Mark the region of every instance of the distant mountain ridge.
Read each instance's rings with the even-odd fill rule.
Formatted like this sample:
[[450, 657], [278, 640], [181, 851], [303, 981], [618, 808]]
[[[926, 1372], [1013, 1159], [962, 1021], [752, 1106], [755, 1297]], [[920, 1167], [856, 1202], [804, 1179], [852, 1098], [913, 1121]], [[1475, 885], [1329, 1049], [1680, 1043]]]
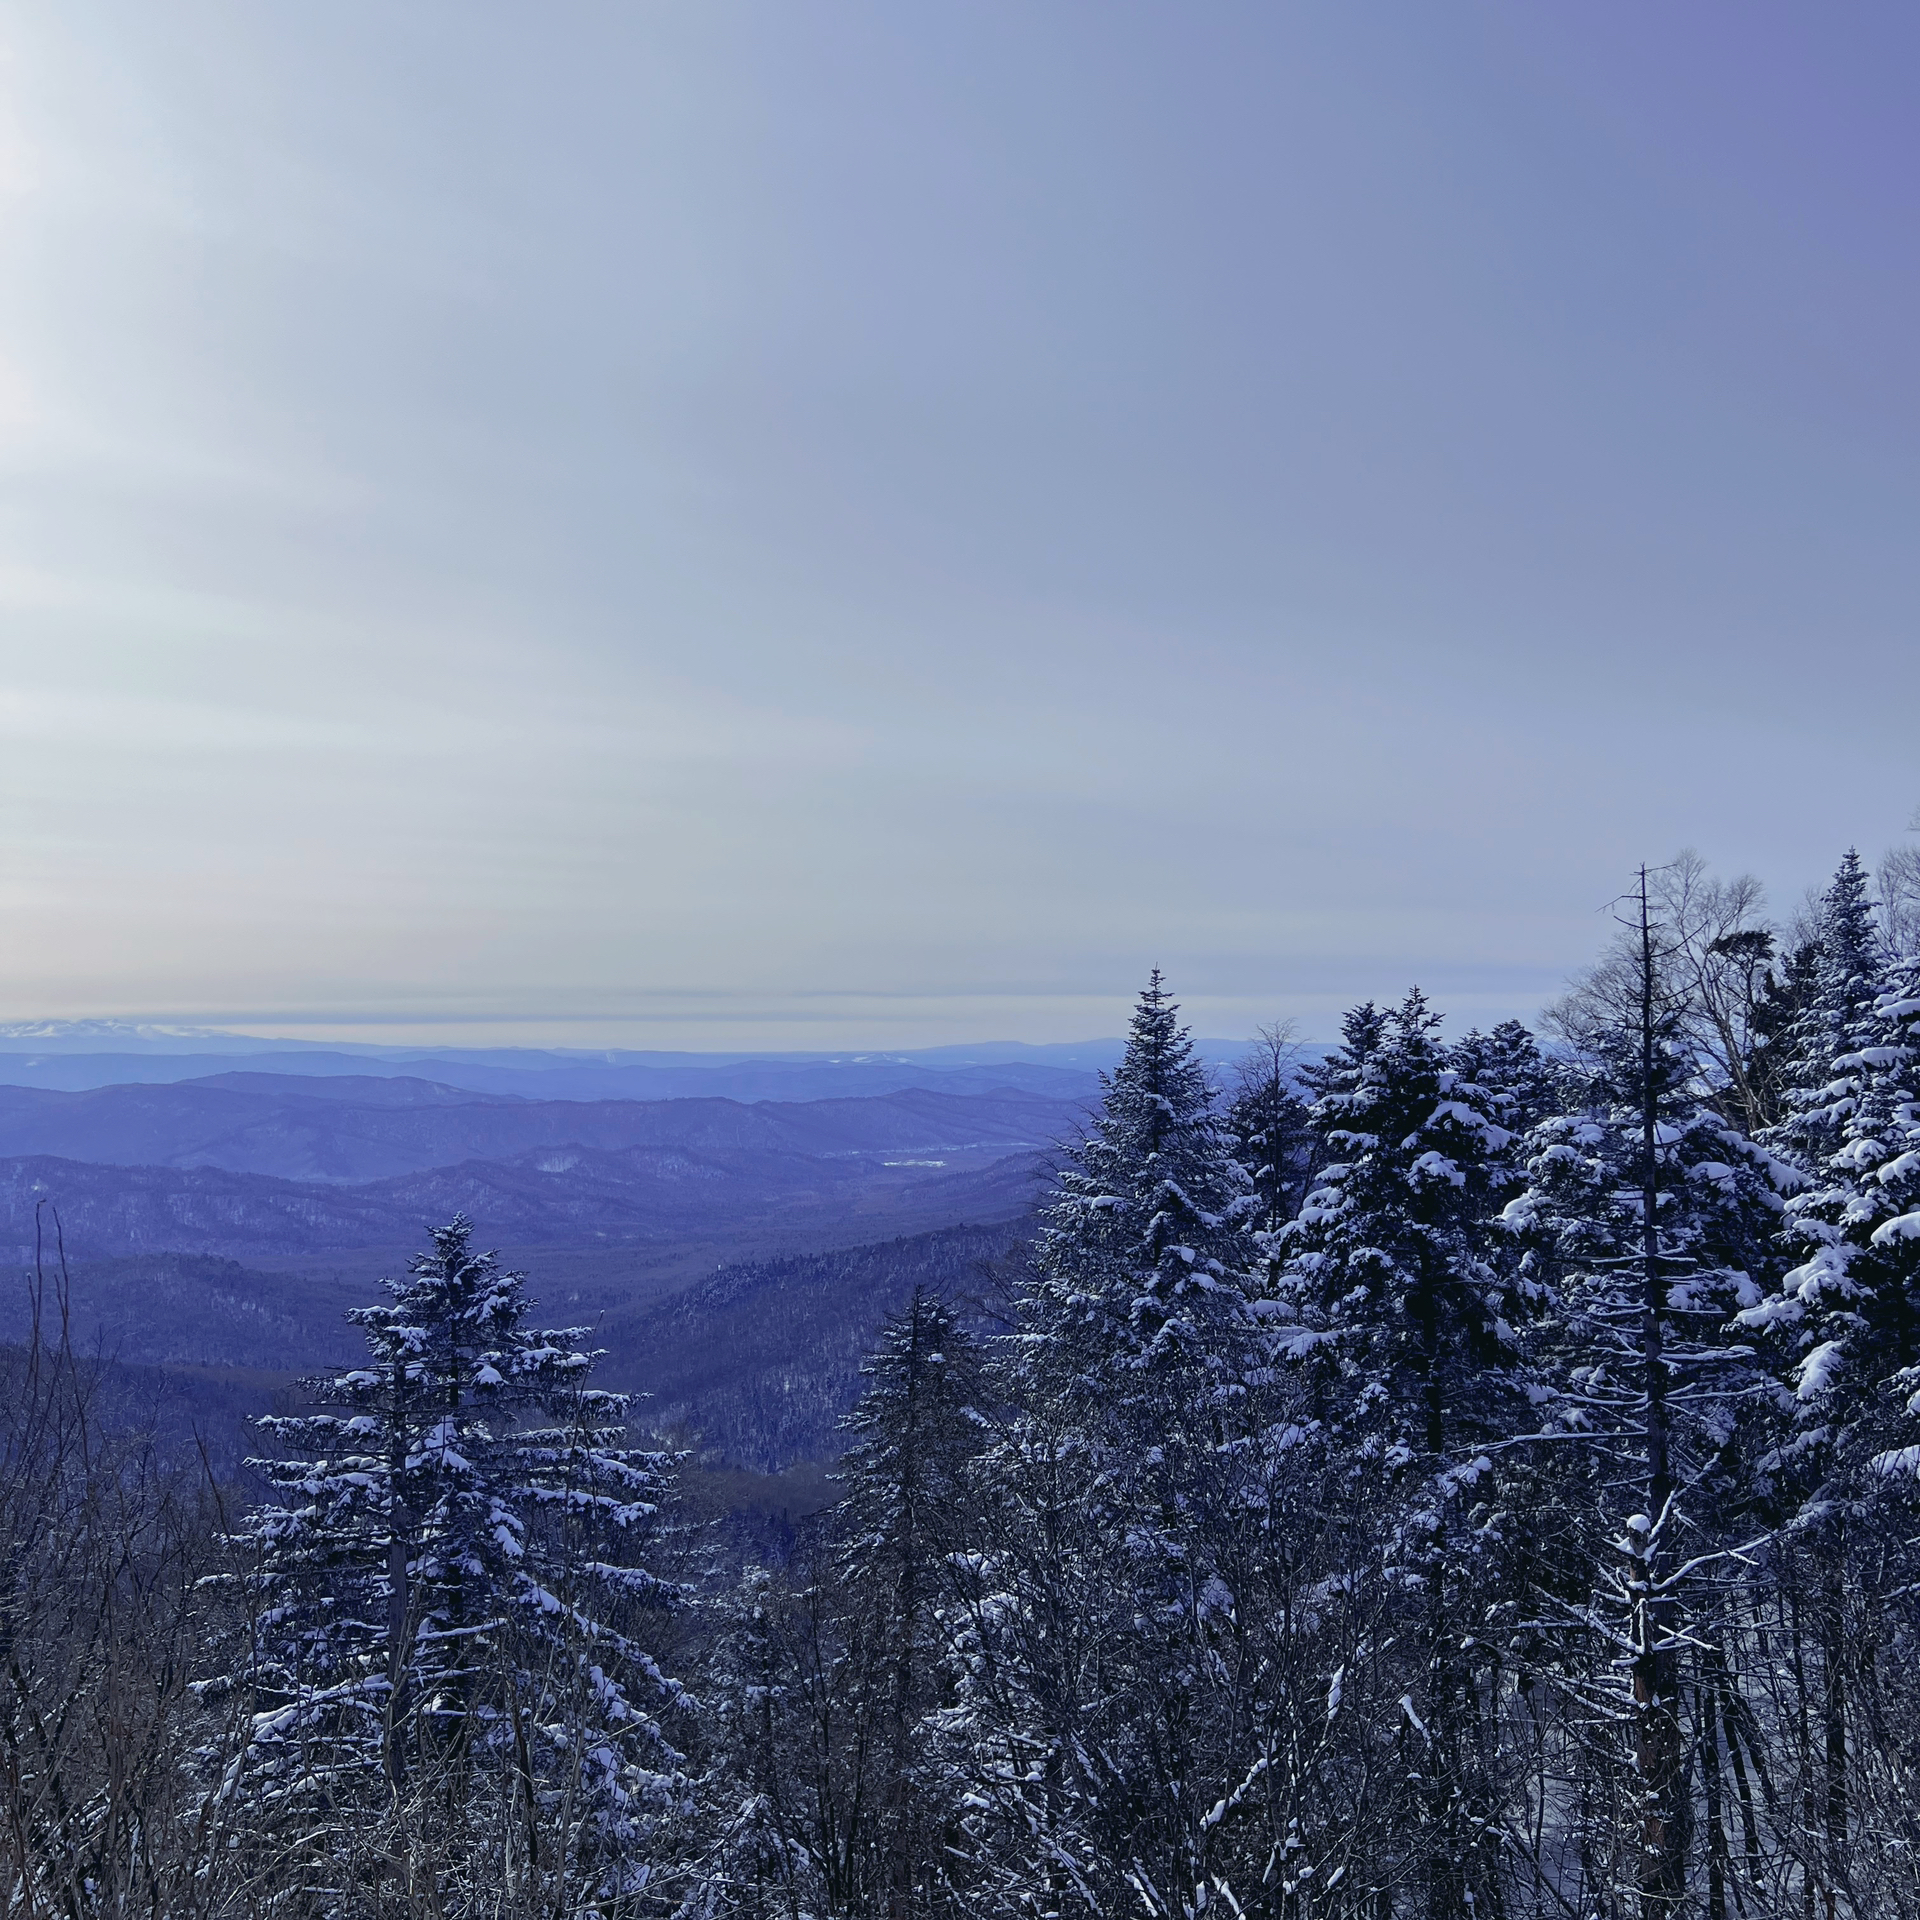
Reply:
[[683, 1242], [735, 1243], [752, 1231], [815, 1244], [1013, 1216], [1028, 1207], [1047, 1162], [1044, 1154], [1014, 1153], [963, 1170], [771, 1151], [734, 1152], [637, 1147], [614, 1152], [553, 1147], [505, 1161], [471, 1161], [366, 1184], [320, 1184], [217, 1169], [98, 1165], [44, 1156], [0, 1160], [0, 1260], [18, 1266], [33, 1260], [37, 1221], [46, 1247], [53, 1246], [53, 1212], [70, 1258], [91, 1261], [170, 1251], [235, 1259], [320, 1256], [355, 1249], [415, 1250], [428, 1229], [464, 1212], [488, 1242], [517, 1247], [619, 1247], [669, 1249]]
[[881, 1094], [911, 1088], [951, 1092], [1023, 1091], [1058, 1097], [1098, 1097], [1098, 1074], [1056, 1066], [1013, 1063], [935, 1069], [889, 1060], [802, 1062], [754, 1060], [685, 1068], [579, 1063], [511, 1066], [438, 1057], [386, 1059], [331, 1051], [173, 1054], [14, 1053], [0, 1049], [0, 1084], [60, 1091], [87, 1091], [109, 1086], [170, 1084], [241, 1072], [323, 1081], [330, 1079], [416, 1078], [470, 1092], [531, 1099], [660, 1099], [716, 1097], [756, 1101], [788, 1101]]
[[[473, 1091], [547, 1099], [726, 1097], [747, 1100], [799, 1100], [884, 1093], [918, 1086], [931, 1091], [1025, 1091], [1061, 1097], [1098, 1097], [1098, 1074], [1117, 1063], [1124, 1042], [1116, 1038], [1050, 1045], [975, 1043], [914, 1050], [848, 1050], [831, 1053], [698, 1053], [625, 1050], [423, 1048], [263, 1039], [224, 1032], [100, 1021], [24, 1023], [0, 1028], [0, 1083], [74, 1092], [111, 1085], [167, 1083], [237, 1070], [307, 1077], [417, 1077]], [[1223, 1069], [1247, 1050], [1238, 1041], [1197, 1042], [1204, 1059]]]
[[[1080, 1136], [1122, 1042], [802, 1055], [333, 1047], [195, 1030], [90, 1023], [0, 1030], [0, 1264], [70, 1263], [74, 1324], [90, 1350], [152, 1368], [206, 1370], [215, 1399], [232, 1368], [257, 1370], [258, 1390], [354, 1352], [347, 1313], [456, 1212], [531, 1274], [548, 1321], [587, 1325], [608, 1348], [608, 1380], [653, 1393], [642, 1419], [697, 1436], [704, 1456], [773, 1471], [839, 1451], [838, 1421], [859, 1391], [861, 1360], [881, 1319], [918, 1284], [970, 1294], [1019, 1252], [1059, 1147]], [[24, 1335], [27, 1289], [0, 1293], [0, 1343]], [[1243, 1050], [1224, 1041], [1207, 1049], [1217, 1069]]]
[[[941, 1068], [1026, 1062], [1092, 1070], [1107, 1069], [1117, 1062], [1126, 1043], [1121, 1037], [1057, 1043], [1004, 1041], [955, 1043], [920, 1049], [874, 1047], [813, 1050], [663, 1050], [604, 1048], [448, 1047], [349, 1041], [316, 1041], [175, 1024], [89, 1019], [0, 1023], [0, 1053], [204, 1054], [209, 1053], [331, 1053], [378, 1060], [483, 1064], [534, 1070], [547, 1065], [592, 1065], [698, 1069], [751, 1062], [800, 1064], [886, 1062]], [[1251, 1042], [1196, 1039], [1194, 1044], [1205, 1059], [1238, 1057]]]
[[476, 1160], [512, 1161], [548, 1148], [615, 1153], [639, 1148], [834, 1158], [908, 1156], [958, 1165], [1038, 1150], [1079, 1132], [1088, 1104], [1005, 1089], [971, 1094], [908, 1089], [868, 1097], [753, 1103], [717, 1098], [653, 1101], [535, 1100], [474, 1093], [408, 1077], [312, 1079], [235, 1072], [183, 1083], [64, 1092], [0, 1086], [0, 1160], [41, 1156], [120, 1167], [205, 1168], [305, 1182], [366, 1183]]

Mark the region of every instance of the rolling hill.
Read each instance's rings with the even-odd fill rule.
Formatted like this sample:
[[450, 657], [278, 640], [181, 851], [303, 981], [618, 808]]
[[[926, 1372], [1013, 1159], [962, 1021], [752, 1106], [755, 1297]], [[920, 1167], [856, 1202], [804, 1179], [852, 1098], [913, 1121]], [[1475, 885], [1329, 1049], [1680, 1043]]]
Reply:
[[966, 1094], [907, 1088], [876, 1096], [751, 1104], [727, 1099], [623, 1100], [534, 1100], [477, 1093], [411, 1077], [354, 1076], [317, 1080], [294, 1076], [228, 1073], [180, 1083], [63, 1091], [0, 1086], [0, 1161], [43, 1157], [131, 1168], [201, 1168], [301, 1182], [359, 1184], [480, 1160], [512, 1162], [551, 1148], [597, 1153], [645, 1152], [922, 1161], [969, 1167], [1015, 1152], [1035, 1152], [1079, 1131], [1087, 1103], [1012, 1091]]

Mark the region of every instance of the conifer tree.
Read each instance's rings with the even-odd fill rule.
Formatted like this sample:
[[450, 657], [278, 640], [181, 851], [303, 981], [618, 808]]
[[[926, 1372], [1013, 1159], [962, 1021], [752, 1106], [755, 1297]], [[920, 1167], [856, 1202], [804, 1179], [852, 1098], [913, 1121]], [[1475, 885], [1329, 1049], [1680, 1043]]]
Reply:
[[1346, 1405], [1337, 1417], [1364, 1440], [1367, 1456], [1397, 1465], [1421, 1457], [1435, 1470], [1499, 1427], [1500, 1378], [1519, 1361], [1519, 1340], [1512, 1323], [1525, 1303], [1495, 1262], [1491, 1221], [1519, 1180], [1510, 1155], [1514, 1135], [1499, 1118], [1507, 1099], [1459, 1072], [1436, 1036], [1439, 1020], [1417, 989], [1383, 1018], [1366, 1006], [1348, 1017], [1346, 1050], [1313, 1074], [1320, 1096], [1313, 1110], [1327, 1164], [1298, 1219], [1286, 1230], [1287, 1290], [1304, 1333], [1289, 1337], [1289, 1351], [1339, 1375]]
[[[1314, 1074], [1323, 1165], [1318, 1185], [1282, 1238], [1288, 1252], [1282, 1292], [1295, 1317], [1278, 1332], [1277, 1346], [1314, 1380], [1314, 1403], [1331, 1432], [1336, 1474], [1389, 1476], [1400, 1488], [1399, 1523], [1384, 1546], [1387, 1577], [1424, 1596], [1404, 1630], [1426, 1648], [1425, 1668], [1406, 1707], [1421, 1750], [1415, 1768], [1424, 1790], [1411, 1853], [1433, 1920], [1465, 1915], [1497, 1892], [1493, 1758], [1469, 1738], [1474, 1680], [1461, 1649], [1481, 1644], [1476, 1625], [1497, 1597], [1498, 1523], [1484, 1443], [1510, 1431], [1524, 1404], [1520, 1332], [1526, 1301], [1496, 1259], [1503, 1250], [1490, 1222], [1516, 1181], [1503, 1115], [1519, 1097], [1468, 1078], [1436, 1036], [1439, 1020], [1417, 989], [1383, 1017], [1367, 1006], [1348, 1016], [1345, 1048]], [[1476, 1066], [1496, 1051], [1521, 1064], [1526, 1051], [1511, 1032], [1493, 1047], [1483, 1035], [1465, 1057]]]
[[1816, 940], [1798, 940], [1781, 952], [1774, 952], [1770, 941], [1765, 965], [1757, 970], [1747, 1072], [1756, 1118], [1749, 1132], [1755, 1139], [1774, 1139], [1773, 1131], [1786, 1116], [1789, 1094], [1798, 1077], [1795, 1070], [1796, 1040], [1802, 1023], [1811, 1007], [1818, 982], [1819, 946]]
[[1808, 1084], [1798, 1089], [1782, 1132], [1808, 1172], [1808, 1183], [1788, 1204], [1784, 1237], [1803, 1258], [1785, 1275], [1777, 1295], [1741, 1314], [1743, 1324], [1781, 1336], [1790, 1347], [1797, 1397], [1812, 1409], [1820, 1434], [1831, 1436], [1836, 1390], [1851, 1372], [1844, 1400], [1862, 1408], [1888, 1372], [1920, 1361], [1920, 1235], [1901, 1222], [1920, 1202], [1920, 1158], [1914, 1157], [1916, 1101], [1920, 1096], [1920, 960], [1886, 966], [1872, 926], [1863, 868], [1850, 852], [1824, 900], [1816, 996], [1802, 1027], [1802, 1061]]
[[1786, 1433], [1778, 1455], [1796, 1499], [1790, 1534], [1808, 1543], [1819, 1574], [1816, 1614], [1823, 1666], [1820, 1877], [1836, 1895], [1851, 1879], [1850, 1674], [1887, 1617], [1874, 1591], [1889, 1586], [1881, 1511], [1901, 1494], [1887, 1486], [1891, 1405], [1920, 1357], [1920, 960], [1906, 960], [1882, 974], [1879, 993], [1863, 1013], [1858, 1004], [1872, 951], [1857, 940], [1861, 897], [1856, 862], [1827, 896], [1833, 933], [1823, 936], [1818, 1036], [1827, 1055], [1823, 1074], [1798, 1102], [1788, 1124], [1812, 1177], [1788, 1204], [1784, 1241], [1800, 1258], [1769, 1297], [1738, 1316], [1780, 1352], [1793, 1388]]
[[1502, 1126], [1518, 1136], [1561, 1107], [1566, 1096], [1566, 1076], [1545, 1058], [1533, 1033], [1520, 1022], [1511, 1020], [1496, 1024], [1488, 1034], [1473, 1028], [1448, 1051], [1448, 1065], [1465, 1082], [1483, 1089]]
[[635, 1555], [656, 1512], [662, 1460], [621, 1446], [625, 1398], [589, 1386], [594, 1356], [577, 1347], [578, 1331], [529, 1331], [524, 1278], [473, 1247], [470, 1223], [457, 1217], [381, 1303], [351, 1313], [369, 1346], [368, 1364], [313, 1385], [322, 1410], [261, 1423], [301, 1456], [257, 1461], [280, 1498], [252, 1516], [240, 1541], [252, 1559], [250, 1643], [229, 1681], [252, 1699], [253, 1734], [219, 1790], [246, 1810], [262, 1877], [296, 1877], [340, 1914], [378, 1910], [385, 1896], [459, 1901], [485, 1885], [556, 1913], [583, 1899], [610, 1913], [639, 1897], [655, 1866], [654, 1838], [685, 1800], [678, 1762], [657, 1717], [681, 1699], [635, 1637], [636, 1612], [669, 1597]]
[[1819, 1704], [1824, 1733], [1824, 1781], [1820, 1792], [1822, 1844], [1811, 1872], [1834, 1898], [1849, 1878], [1847, 1626], [1849, 1546], [1841, 1488], [1858, 1463], [1860, 1425], [1891, 1365], [1871, 1350], [1874, 1337], [1898, 1344], [1911, 1318], [1911, 1302], [1897, 1253], [1891, 1262], [1871, 1239], [1885, 1197], [1879, 1169], [1893, 1159], [1884, 1137], [1900, 1099], [1904, 1048], [1883, 1046], [1889, 968], [1865, 866], [1850, 848], [1821, 899], [1815, 932], [1812, 989], [1804, 1011], [1787, 1034], [1783, 1117], [1770, 1136], [1808, 1178], [1788, 1205], [1784, 1241], [1803, 1257], [1784, 1278], [1778, 1294], [1741, 1314], [1745, 1325], [1772, 1335], [1775, 1352], [1784, 1351], [1794, 1395], [1786, 1437], [1776, 1458], [1788, 1472], [1796, 1519], [1783, 1547], [1807, 1546], [1818, 1571], [1814, 1612], [1825, 1677]]
[[1251, 1721], [1237, 1697], [1249, 1674], [1217, 1651], [1241, 1616], [1221, 1552], [1240, 1490], [1253, 1333], [1242, 1260], [1249, 1184], [1203, 1068], [1157, 970], [1133, 1013], [1127, 1048], [1086, 1139], [1070, 1150], [1049, 1203], [1000, 1379], [1012, 1412], [978, 1467], [982, 1503], [970, 1551], [962, 1555], [954, 1669], [961, 1695], [948, 1727], [953, 1765], [967, 1775], [967, 1842], [981, 1883], [1046, 1909], [1106, 1913], [1126, 1902], [1172, 1916], [1202, 1898], [1217, 1827], [1205, 1815], [1250, 1762]]
[[832, 1518], [840, 1570], [850, 1588], [860, 1594], [880, 1661], [878, 1749], [882, 1765], [874, 1909], [896, 1920], [931, 1909], [937, 1898], [943, 1865], [934, 1841], [942, 1815], [924, 1768], [924, 1719], [935, 1704], [943, 1639], [942, 1606], [950, 1596], [946, 1562], [962, 1541], [970, 1469], [984, 1437], [976, 1406], [981, 1387], [977, 1347], [952, 1304], [918, 1287], [904, 1310], [885, 1325], [865, 1370], [871, 1384], [846, 1424], [854, 1443], [841, 1465], [848, 1492]]
[[1817, 948], [1811, 1001], [1788, 1035], [1783, 1119], [1775, 1131], [1775, 1142], [1811, 1172], [1834, 1151], [1860, 1091], [1856, 1062], [1862, 1047], [1873, 1045], [1877, 1003], [1885, 990], [1887, 957], [1878, 932], [1868, 874], [1855, 851], [1849, 850], [1822, 898], [1817, 929]]
[[714, 1693], [726, 1704], [721, 1800], [733, 1807], [709, 1890], [728, 1910], [758, 1914], [775, 1898], [790, 1911], [921, 1917], [953, 1907], [950, 1794], [931, 1752], [944, 1683], [953, 1577], [948, 1562], [967, 1520], [969, 1462], [981, 1443], [979, 1351], [952, 1304], [920, 1287], [883, 1327], [864, 1368], [870, 1386], [844, 1424], [854, 1443], [839, 1465], [846, 1495], [804, 1538], [785, 1569], [751, 1568], [728, 1614], [713, 1663]]
[[1251, 1181], [1234, 1156], [1231, 1130], [1216, 1106], [1214, 1090], [1156, 968], [1133, 1013], [1125, 1057], [1105, 1083], [1104, 1105], [1085, 1139], [1071, 1148], [1043, 1217], [1019, 1338], [1021, 1374], [1033, 1392], [1085, 1395], [1088, 1416], [1112, 1445], [1152, 1446], [1160, 1413], [1161, 1382], [1180, 1377], [1183, 1391], [1204, 1392], [1244, 1326], [1243, 1228], [1250, 1209]]

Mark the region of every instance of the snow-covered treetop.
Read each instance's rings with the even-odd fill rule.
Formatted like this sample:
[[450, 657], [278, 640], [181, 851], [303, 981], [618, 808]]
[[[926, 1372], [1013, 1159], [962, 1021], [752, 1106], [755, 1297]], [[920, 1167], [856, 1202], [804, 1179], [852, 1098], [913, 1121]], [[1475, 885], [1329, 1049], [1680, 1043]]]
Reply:
[[1114, 1365], [1143, 1366], [1182, 1350], [1190, 1355], [1213, 1344], [1205, 1325], [1240, 1310], [1243, 1217], [1251, 1204], [1251, 1180], [1232, 1152], [1231, 1128], [1217, 1106], [1215, 1090], [1157, 968], [1135, 1006], [1125, 1056], [1106, 1082], [1106, 1101], [1084, 1140], [1072, 1147], [1042, 1219], [1033, 1337], [1071, 1349], [1075, 1366], [1097, 1374]]

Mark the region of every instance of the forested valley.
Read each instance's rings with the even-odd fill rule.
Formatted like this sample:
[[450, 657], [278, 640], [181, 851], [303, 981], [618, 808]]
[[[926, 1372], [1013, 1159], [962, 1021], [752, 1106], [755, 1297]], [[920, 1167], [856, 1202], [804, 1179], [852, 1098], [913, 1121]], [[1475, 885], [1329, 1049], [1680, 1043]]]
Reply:
[[[435, 1232], [406, 1275], [350, 1312], [358, 1357], [261, 1422], [252, 1478], [150, 1425], [72, 1335], [57, 1251], [38, 1264], [32, 1325], [0, 1385], [0, 1909], [28, 1916], [689, 1916], [1110, 1916], [1405, 1920], [1920, 1916], [1920, 958], [1911, 891], [1848, 856], [1815, 906], [1783, 932], [1763, 919], [1757, 890], [1686, 861], [1641, 877], [1617, 907], [1618, 937], [1545, 1022], [1447, 1038], [1423, 995], [1352, 1010], [1332, 1051], [1303, 1053], [1280, 1030], [1222, 1087], [1195, 1055], [1166, 982], [1152, 976], [1086, 1137], [1063, 1148], [1031, 1236], [989, 1236], [918, 1286], [872, 1345], [830, 1507], [775, 1542], [693, 1508], [646, 1406], [599, 1385], [589, 1336], [540, 1328], [534, 1294], [461, 1217]], [[733, 1324], [743, 1350], [790, 1349], [809, 1380], [840, 1363], [806, 1348], [800, 1261], [766, 1267]]]

